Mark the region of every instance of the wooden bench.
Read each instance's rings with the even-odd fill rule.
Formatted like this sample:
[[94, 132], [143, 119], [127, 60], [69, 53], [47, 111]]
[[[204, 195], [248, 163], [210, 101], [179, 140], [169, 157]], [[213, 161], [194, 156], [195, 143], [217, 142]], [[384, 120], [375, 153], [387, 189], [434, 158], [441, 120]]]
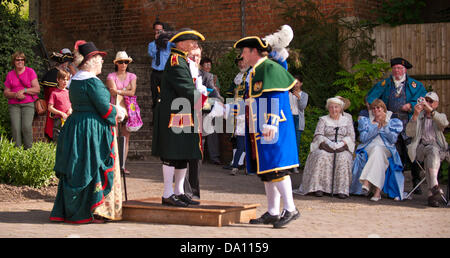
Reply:
[[154, 197], [140, 200], [130, 200], [123, 203], [123, 221], [129, 221], [168, 224], [196, 225], [199, 226], [215, 226], [220, 227], [226, 225], [238, 223], [248, 223], [250, 219], [256, 218], [256, 209], [260, 204], [244, 204], [240, 203], [200, 200], [200, 205], [192, 205], [185, 207], [163, 206], [160, 197]]

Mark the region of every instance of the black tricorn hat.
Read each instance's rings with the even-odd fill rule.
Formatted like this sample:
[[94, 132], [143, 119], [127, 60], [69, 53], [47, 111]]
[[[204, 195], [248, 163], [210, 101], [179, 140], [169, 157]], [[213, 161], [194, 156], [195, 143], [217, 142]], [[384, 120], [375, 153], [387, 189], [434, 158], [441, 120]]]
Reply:
[[257, 36], [248, 36], [250, 37], [245, 37], [239, 40], [235, 43], [233, 47], [236, 48], [245, 48], [243, 47], [256, 48], [265, 51], [269, 51], [270, 53], [270, 49], [271, 49], [268, 43], [267, 43], [262, 39]]
[[199, 40], [204, 41], [205, 39], [205, 38], [202, 34], [197, 31], [188, 28], [184, 28], [180, 30], [168, 41], [171, 42], [176, 43], [181, 41], [190, 40]]
[[67, 53], [63, 54], [63, 53], [52, 52], [51, 56], [50, 54], [50, 59], [57, 62], [61, 64], [67, 62], [67, 61], [72, 62], [74, 58], [72, 54], [71, 53]]
[[104, 57], [105, 55], [106, 57], [107, 53], [102, 51], [99, 51], [93, 42], [88, 42], [84, 44], [78, 46], [78, 50], [81, 55], [83, 56], [83, 60], [80, 64], [79, 67], [80, 67], [91, 57], [95, 55], [99, 54]]
[[409, 69], [413, 67], [407, 60], [400, 57], [397, 57], [390, 60], [391, 67], [395, 66], [393, 65], [398, 65], [398, 64], [402, 65], [407, 69]]

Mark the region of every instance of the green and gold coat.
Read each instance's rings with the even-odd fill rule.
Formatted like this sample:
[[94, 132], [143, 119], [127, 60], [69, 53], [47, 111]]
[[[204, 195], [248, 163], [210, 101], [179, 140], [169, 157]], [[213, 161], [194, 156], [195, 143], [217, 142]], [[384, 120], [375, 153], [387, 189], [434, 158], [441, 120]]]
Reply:
[[201, 141], [201, 137], [198, 130], [198, 125], [194, 110], [194, 106], [198, 97], [197, 93], [187, 60], [187, 53], [172, 47], [171, 52], [162, 77], [160, 97], [154, 111], [154, 122], [152, 151], [152, 155], [160, 157], [165, 160], [179, 160], [202, 159]]

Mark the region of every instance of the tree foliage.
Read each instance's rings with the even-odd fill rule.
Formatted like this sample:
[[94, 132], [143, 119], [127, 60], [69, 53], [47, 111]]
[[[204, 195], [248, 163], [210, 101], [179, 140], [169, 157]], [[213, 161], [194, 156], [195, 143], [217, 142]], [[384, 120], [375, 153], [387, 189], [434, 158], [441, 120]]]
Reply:
[[422, 12], [426, 5], [426, 1], [422, 0], [404, 0], [400, 1], [396, 0], [383, 0], [381, 8], [378, 13], [378, 17], [377, 22], [381, 24], [388, 24], [392, 26], [395, 26], [403, 24], [419, 24], [424, 22], [422, 16]]
[[340, 78], [335, 81], [333, 85], [340, 89], [337, 95], [347, 98], [351, 101], [351, 105], [348, 110], [351, 113], [356, 116], [361, 109], [364, 108], [364, 99], [370, 89], [374, 84], [374, 83], [382, 78], [386, 72], [390, 70], [390, 64], [385, 62], [379, 58], [375, 62], [371, 63], [367, 60], [363, 60], [352, 67], [351, 71], [342, 70], [336, 73]]
[[[323, 107], [327, 98], [335, 96], [339, 89], [333, 86], [333, 82], [338, 79], [337, 72], [344, 70], [343, 61], [347, 60], [352, 64], [362, 59], [373, 60], [372, 51], [374, 44], [374, 40], [369, 36], [373, 25], [357, 20], [346, 19], [343, 10], [338, 8], [326, 12], [321, 10], [319, 5], [314, 1], [307, 0], [303, 1], [291, 2], [279, 1], [283, 19], [294, 29], [294, 38], [289, 47], [292, 49], [298, 49], [300, 54], [300, 62], [302, 65], [298, 68], [290, 62], [290, 72], [294, 74], [300, 74], [303, 79], [303, 90], [309, 93], [310, 99], [309, 104], [319, 107]], [[290, 57], [288, 60], [293, 61]]]

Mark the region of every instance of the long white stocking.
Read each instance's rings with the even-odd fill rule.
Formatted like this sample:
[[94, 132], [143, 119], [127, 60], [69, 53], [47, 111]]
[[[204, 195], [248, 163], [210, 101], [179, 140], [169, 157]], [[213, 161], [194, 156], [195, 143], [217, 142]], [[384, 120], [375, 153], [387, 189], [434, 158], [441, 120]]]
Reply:
[[184, 194], [184, 182], [187, 170], [187, 168], [183, 168], [185, 169], [175, 169], [175, 182], [174, 193], [177, 195]]
[[173, 186], [174, 174], [175, 167], [164, 165], [162, 166], [163, 174], [164, 186], [164, 190], [163, 197], [166, 198], [167, 198], [174, 194]]
[[268, 202], [268, 211], [272, 216], [279, 215], [280, 213], [280, 194], [275, 185], [273, 182], [264, 182], [267, 200]]
[[274, 182], [274, 183], [280, 194], [282, 199], [283, 199], [283, 208], [288, 211], [291, 212], [295, 211], [295, 206], [293, 198], [292, 189], [292, 185], [290, 176], [286, 176], [283, 180], [278, 182]]

